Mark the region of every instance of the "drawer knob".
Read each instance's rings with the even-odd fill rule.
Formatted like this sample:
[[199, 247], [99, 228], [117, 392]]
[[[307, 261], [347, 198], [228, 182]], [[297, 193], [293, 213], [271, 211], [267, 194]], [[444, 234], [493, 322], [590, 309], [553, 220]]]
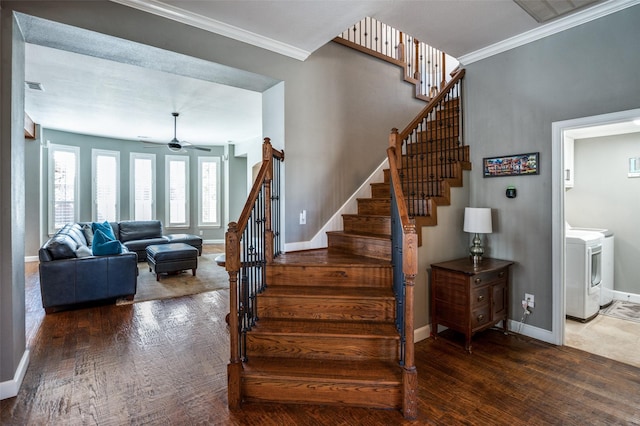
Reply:
[[504, 271], [502, 273], [501, 271], [498, 275], [499, 278], [503, 278], [505, 274]]
[[480, 282], [482, 281], [481, 278], [476, 278], [475, 281], [476, 284], [482, 283]]
[[477, 301], [480, 302], [484, 300], [485, 298], [485, 296], [484, 295], [480, 295], [477, 297]]
[[477, 318], [479, 322], [484, 320], [485, 316], [484, 314], [479, 314]]

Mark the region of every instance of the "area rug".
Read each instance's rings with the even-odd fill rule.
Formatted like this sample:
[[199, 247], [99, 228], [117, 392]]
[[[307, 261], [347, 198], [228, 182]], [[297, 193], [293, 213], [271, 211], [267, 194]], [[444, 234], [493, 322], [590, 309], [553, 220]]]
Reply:
[[640, 323], [640, 304], [635, 303], [626, 301], [616, 300], [608, 307], [601, 311], [601, 314], [612, 317], [626, 320]]
[[133, 300], [119, 299], [115, 304], [124, 305], [146, 301], [172, 298], [229, 288], [229, 276], [224, 267], [218, 266], [214, 260], [219, 253], [213, 254], [204, 254], [198, 257], [198, 265], [195, 278], [190, 270], [185, 271], [174, 274], [160, 274], [160, 281], [156, 281], [156, 275], [150, 271], [147, 262], [138, 263], [137, 291]]

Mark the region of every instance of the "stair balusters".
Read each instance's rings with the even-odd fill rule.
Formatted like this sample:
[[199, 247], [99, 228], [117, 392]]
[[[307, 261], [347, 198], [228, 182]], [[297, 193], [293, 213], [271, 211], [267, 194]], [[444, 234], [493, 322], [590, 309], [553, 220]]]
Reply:
[[230, 312], [228, 321], [230, 330], [230, 361], [228, 367], [228, 401], [230, 408], [239, 408], [242, 397], [241, 392], [241, 382], [242, 362], [247, 361], [246, 344], [246, 333], [251, 330], [257, 320], [257, 296], [266, 286], [266, 265], [281, 253], [280, 225], [280, 210], [281, 169], [285, 154], [272, 148], [269, 138], [265, 138], [263, 146], [263, 162], [238, 222], [230, 222], [225, 238], [225, 267], [229, 275], [230, 287]]

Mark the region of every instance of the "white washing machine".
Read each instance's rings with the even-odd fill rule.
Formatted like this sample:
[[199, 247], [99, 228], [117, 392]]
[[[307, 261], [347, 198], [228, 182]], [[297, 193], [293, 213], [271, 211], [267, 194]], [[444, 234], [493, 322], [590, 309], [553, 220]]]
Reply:
[[590, 320], [597, 316], [600, 306], [600, 294], [602, 275], [602, 247], [604, 238], [602, 233], [591, 231], [568, 229], [565, 234], [566, 252], [565, 274], [566, 292], [566, 316], [571, 319], [575, 319], [585, 322]]
[[567, 223], [567, 229], [598, 232], [604, 236], [602, 247], [602, 276], [600, 294], [600, 309], [604, 308], [610, 305], [613, 301], [614, 285], [614, 232], [607, 229], [593, 228], [578, 228], [570, 227]]

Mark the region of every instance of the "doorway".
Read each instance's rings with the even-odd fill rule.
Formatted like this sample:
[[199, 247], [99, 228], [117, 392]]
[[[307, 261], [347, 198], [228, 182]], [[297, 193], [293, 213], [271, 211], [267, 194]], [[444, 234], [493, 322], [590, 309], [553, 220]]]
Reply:
[[[622, 327], [614, 325], [602, 331], [602, 335], [597, 339], [598, 332], [597, 325], [601, 322], [610, 322], [600, 315], [594, 320], [583, 325], [579, 323], [569, 323], [565, 322], [567, 296], [565, 281], [566, 264], [565, 237], [566, 210], [565, 183], [568, 162], [565, 150], [565, 140], [567, 136], [583, 139], [625, 133], [640, 132], [640, 125], [633, 124], [633, 120], [640, 118], [640, 109], [631, 110], [552, 123], [553, 132], [552, 147], [553, 156], [552, 163], [552, 207], [553, 223], [552, 227], [553, 279], [553, 339], [555, 344], [571, 346], [615, 359], [616, 351], [623, 351], [622, 345], [610, 343], [608, 349], [606, 342], [616, 335], [620, 338]], [[640, 324], [635, 324], [639, 330], [631, 332], [633, 336], [640, 336]]]

